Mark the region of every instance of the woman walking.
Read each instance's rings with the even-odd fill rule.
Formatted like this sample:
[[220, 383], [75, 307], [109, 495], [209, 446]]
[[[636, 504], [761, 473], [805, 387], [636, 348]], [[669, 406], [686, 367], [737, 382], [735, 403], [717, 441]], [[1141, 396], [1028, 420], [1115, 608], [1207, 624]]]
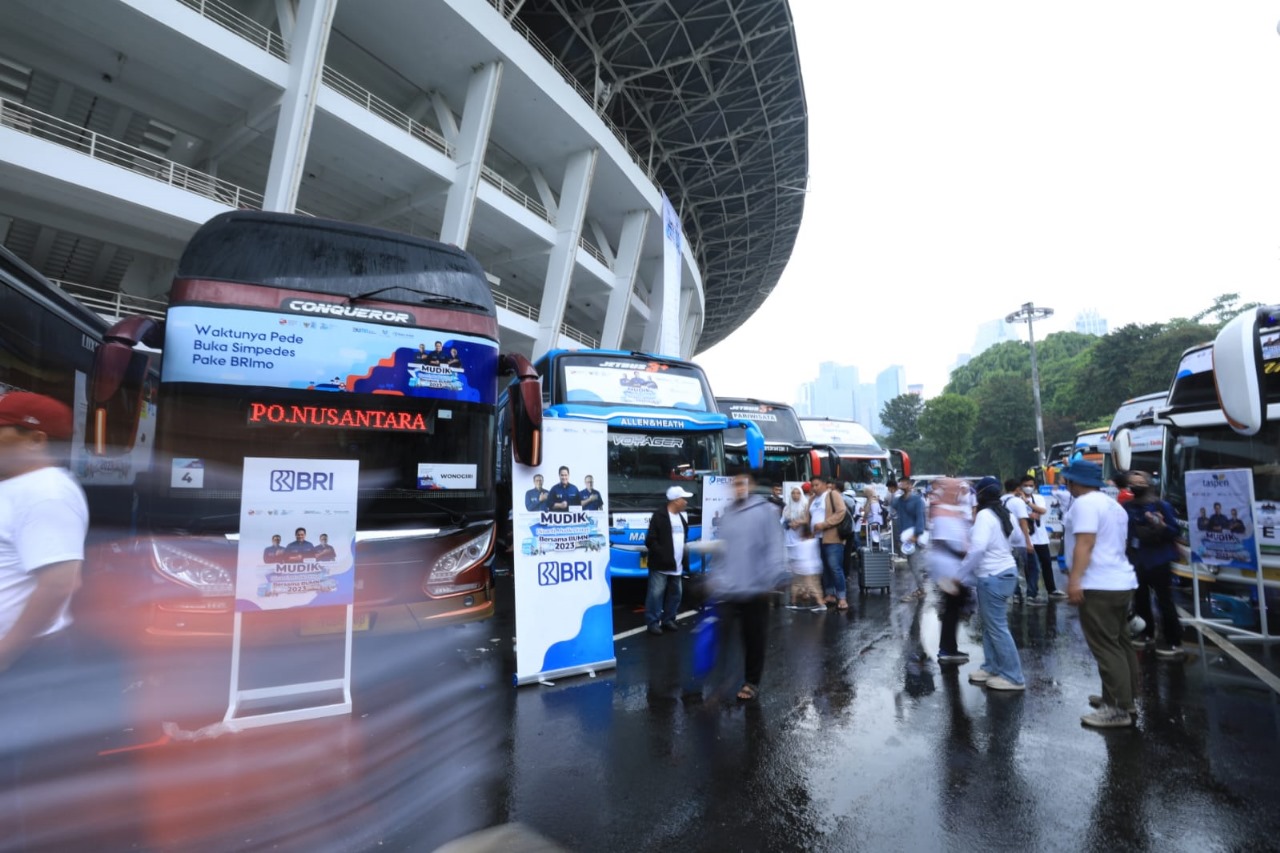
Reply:
[[969, 599], [972, 579], [961, 575], [961, 564], [969, 550], [969, 537], [972, 520], [971, 511], [967, 503], [962, 503], [961, 481], [953, 478], [942, 478], [935, 483], [931, 493], [930, 521], [932, 534], [930, 549], [930, 571], [941, 594], [942, 605], [940, 645], [937, 660], [943, 664], [968, 662], [969, 656], [958, 649], [957, 638], [958, 625]]
[[961, 576], [973, 575], [976, 579], [980, 615], [982, 620], [984, 661], [981, 668], [969, 674], [969, 682], [1002, 691], [1021, 691], [1026, 688], [1019, 654], [1007, 622], [1008, 602], [1017, 587], [1017, 571], [1010, 538], [1014, 527], [1009, 511], [1000, 503], [1004, 488], [995, 477], [984, 477], [978, 482], [976, 490], [978, 505], [971, 532], [969, 550], [960, 567]]
[[793, 487], [783, 510], [783, 519], [788, 567], [791, 573], [791, 608], [824, 611], [828, 608], [823, 601], [821, 579], [822, 567], [818, 542], [809, 531], [809, 502], [800, 487]]

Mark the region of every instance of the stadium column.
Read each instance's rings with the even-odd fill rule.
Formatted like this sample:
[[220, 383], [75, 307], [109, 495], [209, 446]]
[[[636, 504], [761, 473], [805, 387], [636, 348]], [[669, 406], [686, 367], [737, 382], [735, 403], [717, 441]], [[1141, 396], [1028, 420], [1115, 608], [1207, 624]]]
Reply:
[[269, 211], [295, 212], [301, 178], [305, 171], [305, 163], [317, 97], [322, 81], [325, 53], [337, 0], [299, 0], [290, 46], [288, 82], [281, 103], [262, 208]]
[[680, 345], [680, 305], [681, 283], [684, 263], [683, 252], [684, 237], [679, 217], [670, 200], [663, 193], [663, 261], [660, 275], [651, 288], [650, 305], [650, 317], [646, 325], [643, 340], [643, 348], [647, 352], [678, 357]]
[[549, 257], [546, 278], [540, 306], [538, 331], [532, 355], [535, 359], [557, 346], [575, 265], [587, 203], [598, 157], [598, 149], [593, 148], [573, 154], [567, 163], [565, 177], [561, 190], [558, 214], [556, 218], [556, 238]]
[[700, 331], [701, 321], [701, 315], [695, 312], [696, 291], [692, 289], [686, 289], [681, 294], [679, 315], [683, 320], [680, 336], [680, 358], [691, 359]]
[[499, 60], [481, 65], [474, 71], [469, 82], [462, 118], [455, 145], [455, 177], [447, 195], [440, 238], [442, 242], [466, 248], [475, 208], [476, 199], [502, 75], [503, 65]]
[[620, 349], [639, 264], [644, 237], [651, 217], [651, 211], [642, 209], [628, 212], [625, 216], [614, 266], [615, 276], [608, 302], [600, 346], [607, 349]]

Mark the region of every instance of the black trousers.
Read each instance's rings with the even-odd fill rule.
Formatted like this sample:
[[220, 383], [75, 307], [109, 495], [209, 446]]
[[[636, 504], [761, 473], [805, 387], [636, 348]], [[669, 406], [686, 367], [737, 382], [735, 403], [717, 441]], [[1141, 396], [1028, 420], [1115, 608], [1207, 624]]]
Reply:
[[1182, 642], [1182, 630], [1173, 599], [1171, 589], [1172, 570], [1169, 562], [1155, 566], [1147, 567], [1138, 567], [1136, 571], [1138, 583], [1134, 598], [1134, 612], [1147, 623], [1142, 635], [1149, 639], [1155, 636], [1155, 624], [1151, 607], [1151, 594], [1154, 593], [1159, 610], [1164, 643], [1168, 646], [1179, 647]]
[[1053, 559], [1048, 544], [1035, 544], [1035, 560], [1027, 555], [1024, 567], [1028, 595], [1038, 595], [1039, 586], [1036, 575], [1037, 568], [1043, 578], [1046, 593], [1052, 593], [1056, 591], [1056, 584], [1053, 569]]
[[744, 682], [758, 686], [762, 678], [766, 651], [770, 602], [770, 596], [762, 595], [743, 600], [722, 602], [720, 606], [721, 626], [728, 626], [730, 618], [736, 618], [739, 622], [744, 651]]
[[960, 590], [957, 594], [953, 595], [940, 590], [943, 606], [941, 618], [940, 654], [958, 653], [957, 638], [958, 625], [971, 592], [968, 587], [960, 586]]

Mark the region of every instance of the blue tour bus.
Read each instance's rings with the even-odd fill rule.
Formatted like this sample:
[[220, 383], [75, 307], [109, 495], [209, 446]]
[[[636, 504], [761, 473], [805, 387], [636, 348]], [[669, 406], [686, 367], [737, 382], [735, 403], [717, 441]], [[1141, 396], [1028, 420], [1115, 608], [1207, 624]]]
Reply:
[[[605, 350], [552, 350], [532, 363], [542, 383], [543, 417], [603, 421], [608, 429], [608, 468], [606, 472], [609, 516], [610, 572], [612, 577], [648, 577], [643, 545], [649, 516], [665, 504], [665, 491], [678, 484], [694, 495], [689, 501], [690, 542], [702, 539], [702, 478], [707, 475], [724, 475], [727, 469], [723, 434], [732, 426], [746, 430], [751, 466], [758, 469], [763, 457], [764, 437], [756, 423], [732, 419], [720, 412], [702, 368], [682, 359], [636, 352]], [[497, 454], [501, 495], [509, 503], [511, 492], [510, 450], [503, 445]], [[691, 572], [704, 571], [704, 555], [691, 553]], [[499, 404], [500, 419], [507, 417], [506, 394]], [[509, 431], [499, 427], [499, 442], [508, 442]], [[591, 472], [599, 491], [602, 473]]]

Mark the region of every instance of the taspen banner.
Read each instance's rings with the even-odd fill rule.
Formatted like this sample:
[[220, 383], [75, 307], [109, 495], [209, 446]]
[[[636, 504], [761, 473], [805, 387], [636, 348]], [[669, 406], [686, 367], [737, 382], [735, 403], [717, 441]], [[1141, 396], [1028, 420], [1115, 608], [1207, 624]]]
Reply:
[[516, 620], [516, 684], [523, 684], [615, 666], [609, 573], [607, 449], [605, 424], [547, 419], [542, 424], [543, 465], [535, 468], [512, 462], [515, 600]]
[[1185, 477], [1189, 524], [1189, 540], [1193, 559], [1206, 565], [1252, 571], [1258, 570], [1258, 542], [1253, 514], [1254, 502], [1252, 471], [1248, 469], [1190, 470]]

